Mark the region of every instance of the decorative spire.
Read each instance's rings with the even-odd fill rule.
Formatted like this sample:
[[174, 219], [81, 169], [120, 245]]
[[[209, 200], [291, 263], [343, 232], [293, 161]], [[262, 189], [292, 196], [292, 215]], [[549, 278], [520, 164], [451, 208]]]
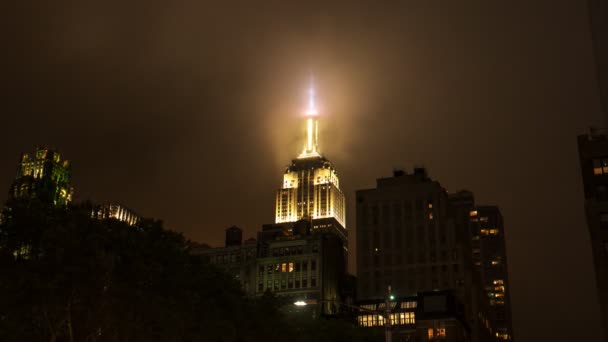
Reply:
[[318, 123], [316, 117], [318, 113], [316, 106], [315, 99], [315, 93], [312, 75], [308, 92], [308, 107], [306, 111], [306, 139], [303, 151], [298, 158], [317, 157], [321, 155], [318, 152]]

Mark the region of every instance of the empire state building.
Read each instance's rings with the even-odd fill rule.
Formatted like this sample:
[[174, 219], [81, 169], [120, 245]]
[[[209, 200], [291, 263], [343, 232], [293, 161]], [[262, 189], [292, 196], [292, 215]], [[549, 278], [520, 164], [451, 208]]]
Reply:
[[303, 149], [299, 156], [293, 160], [284, 173], [282, 187], [276, 193], [275, 223], [286, 223], [295, 222], [302, 219], [311, 221], [313, 230], [321, 229], [335, 231], [346, 241], [345, 206], [345, 200], [344, 195], [340, 188], [339, 179], [336, 171], [331, 162], [320, 154], [318, 143], [319, 132], [318, 127], [318, 113], [315, 103], [315, 92], [313, 87], [309, 88], [308, 106], [305, 119], [306, 136], [304, 140]]

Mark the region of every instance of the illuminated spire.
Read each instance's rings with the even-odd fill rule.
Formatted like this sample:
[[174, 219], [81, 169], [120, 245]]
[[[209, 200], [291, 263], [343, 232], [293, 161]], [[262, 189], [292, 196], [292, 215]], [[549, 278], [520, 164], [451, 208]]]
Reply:
[[304, 145], [304, 149], [298, 158], [317, 157], [321, 155], [318, 152], [318, 123], [316, 117], [318, 113], [316, 106], [315, 99], [315, 93], [312, 76], [311, 81], [310, 87], [308, 91], [308, 107], [306, 111], [306, 141]]
[[316, 115], [318, 114], [315, 103], [315, 93], [313, 81], [313, 79], [311, 76], [311, 82], [309, 90], [308, 108], [306, 112], [307, 116], [311, 116]]

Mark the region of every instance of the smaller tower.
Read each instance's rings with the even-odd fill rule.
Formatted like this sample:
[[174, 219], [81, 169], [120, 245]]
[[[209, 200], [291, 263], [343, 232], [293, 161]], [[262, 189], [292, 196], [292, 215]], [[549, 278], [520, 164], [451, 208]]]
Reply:
[[33, 154], [23, 153], [19, 164], [17, 175], [9, 191], [9, 200], [22, 199], [37, 199], [58, 206], [64, 206], [71, 202], [73, 194], [73, 188], [71, 185], [71, 179], [70, 164], [68, 160], [62, 160], [60, 155], [56, 150], [38, 147]]
[[233, 226], [226, 229], [225, 241], [225, 245], [226, 247], [231, 246], [241, 246], [242, 244], [242, 229], [239, 228], [235, 226]]

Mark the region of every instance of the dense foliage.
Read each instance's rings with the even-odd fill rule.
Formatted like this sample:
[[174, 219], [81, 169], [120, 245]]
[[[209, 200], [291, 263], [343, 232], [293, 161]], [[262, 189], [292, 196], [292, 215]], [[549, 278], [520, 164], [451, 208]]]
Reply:
[[346, 323], [327, 320], [312, 320], [296, 323], [287, 319], [280, 309], [278, 300], [270, 293], [258, 299], [247, 298], [234, 280], [219, 270], [188, 253], [188, 243], [181, 234], [164, 229], [159, 221], [144, 221], [136, 228], [115, 220], [97, 220], [91, 218], [91, 206], [86, 204], [68, 208], [57, 208], [33, 201], [12, 203], [5, 212], [5, 219], [0, 229], [0, 341], [232, 341], [333, 340], [340, 337], [352, 340], [358, 335], [353, 326]]

